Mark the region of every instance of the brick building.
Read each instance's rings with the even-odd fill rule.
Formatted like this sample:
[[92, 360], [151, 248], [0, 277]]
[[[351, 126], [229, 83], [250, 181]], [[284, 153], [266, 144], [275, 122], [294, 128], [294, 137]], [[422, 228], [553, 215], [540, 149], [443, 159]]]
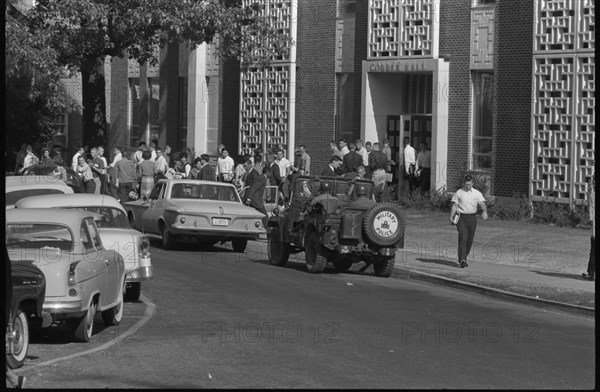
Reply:
[[[191, 52], [181, 45], [171, 45], [161, 50], [158, 67], [138, 67], [134, 62], [116, 59], [107, 65], [111, 83], [107, 91], [107, 117], [110, 145], [135, 146], [139, 140], [158, 140], [159, 145], [169, 144], [176, 150], [193, 146], [197, 153], [213, 153], [221, 141], [235, 154], [258, 148], [283, 147], [289, 158], [295, 146], [305, 144], [318, 171], [330, 156], [329, 141], [343, 137], [374, 142], [389, 138], [396, 153], [407, 135], [416, 147], [424, 140], [432, 150], [432, 188], [454, 190], [459, 186], [461, 173], [470, 168], [489, 178], [490, 194], [507, 198], [518, 192], [537, 198], [557, 197], [564, 202], [584, 200], [585, 182], [593, 173], [595, 123], [594, 72], [594, 2], [590, 0], [334, 0], [260, 0], [264, 14], [281, 30], [289, 33], [295, 42], [288, 56], [275, 59], [269, 67], [241, 72], [236, 61], [217, 62], [211, 45], [203, 45]], [[69, 120], [69, 145], [77, 139], [77, 118]]]

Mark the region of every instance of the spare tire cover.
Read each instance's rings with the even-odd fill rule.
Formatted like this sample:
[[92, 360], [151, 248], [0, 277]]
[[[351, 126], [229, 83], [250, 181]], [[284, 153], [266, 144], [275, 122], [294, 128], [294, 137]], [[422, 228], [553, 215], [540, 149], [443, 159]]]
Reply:
[[405, 219], [404, 214], [400, 207], [394, 203], [386, 202], [374, 206], [366, 212], [363, 221], [363, 231], [369, 241], [376, 245], [383, 246], [392, 246], [397, 244], [404, 236], [405, 224]]

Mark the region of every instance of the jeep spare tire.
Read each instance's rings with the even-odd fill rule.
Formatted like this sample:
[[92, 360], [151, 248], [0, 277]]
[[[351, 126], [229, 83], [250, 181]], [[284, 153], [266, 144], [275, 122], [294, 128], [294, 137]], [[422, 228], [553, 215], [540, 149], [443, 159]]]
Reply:
[[396, 245], [403, 238], [405, 227], [405, 221], [404, 214], [398, 205], [388, 202], [380, 203], [370, 208], [365, 214], [363, 221], [363, 231], [368, 240], [374, 244], [383, 247]]

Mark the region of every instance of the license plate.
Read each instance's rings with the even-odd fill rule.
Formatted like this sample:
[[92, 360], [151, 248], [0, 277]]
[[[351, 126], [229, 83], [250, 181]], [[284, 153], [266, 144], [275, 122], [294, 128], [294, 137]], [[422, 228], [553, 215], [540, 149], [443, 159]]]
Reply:
[[229, 219], [221, 218], [212, 218], [212, 224], [215, 226], [228, 226], [229, 222]]

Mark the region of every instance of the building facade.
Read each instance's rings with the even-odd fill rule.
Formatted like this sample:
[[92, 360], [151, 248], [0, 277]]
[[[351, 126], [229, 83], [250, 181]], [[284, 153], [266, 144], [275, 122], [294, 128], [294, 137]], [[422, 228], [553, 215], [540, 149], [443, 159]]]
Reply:
[[500, 197], [511, 197], [518, 192], [535, 200], [553, 196], [563, 203], [584, 200], [585, 184], [593, 172], [595, 123], [594, 42], [594, 2], [590, 0], [342, 0], [324, 2], [317, 0], [258, 0], [263, 12], [279, 30], [290, 35], [295, 43], [286, 57], [276, 58], [267, 68], [241, 71], [238, 62], [217, 60], [213, 45], [203, 45], [191, 51], [182, 45], [170, 45], [160, 51], [158, 67], [141, 67], [129, 60], [113, 59], [109, 66], [110, 86], [107, 90], [107, 117], [110, 145], [134, 146], [141, 140], [169, 144], [175, 151], [191, 147], [198, 153], [214, 154], [218, 143], [222, 143], [234, 154], [282, 147], [289, 158], [297, 145], [305, 145], [317, 170], [330, 159], [329, 141], [344, 138], [375, 142], [389, 139], [398, 162], [404, 136], [417, 148], [424, 141], [432, 151], [431, 189], [457, 190], [465, 170], [473, 170], [489, 179], [489, 194]]

